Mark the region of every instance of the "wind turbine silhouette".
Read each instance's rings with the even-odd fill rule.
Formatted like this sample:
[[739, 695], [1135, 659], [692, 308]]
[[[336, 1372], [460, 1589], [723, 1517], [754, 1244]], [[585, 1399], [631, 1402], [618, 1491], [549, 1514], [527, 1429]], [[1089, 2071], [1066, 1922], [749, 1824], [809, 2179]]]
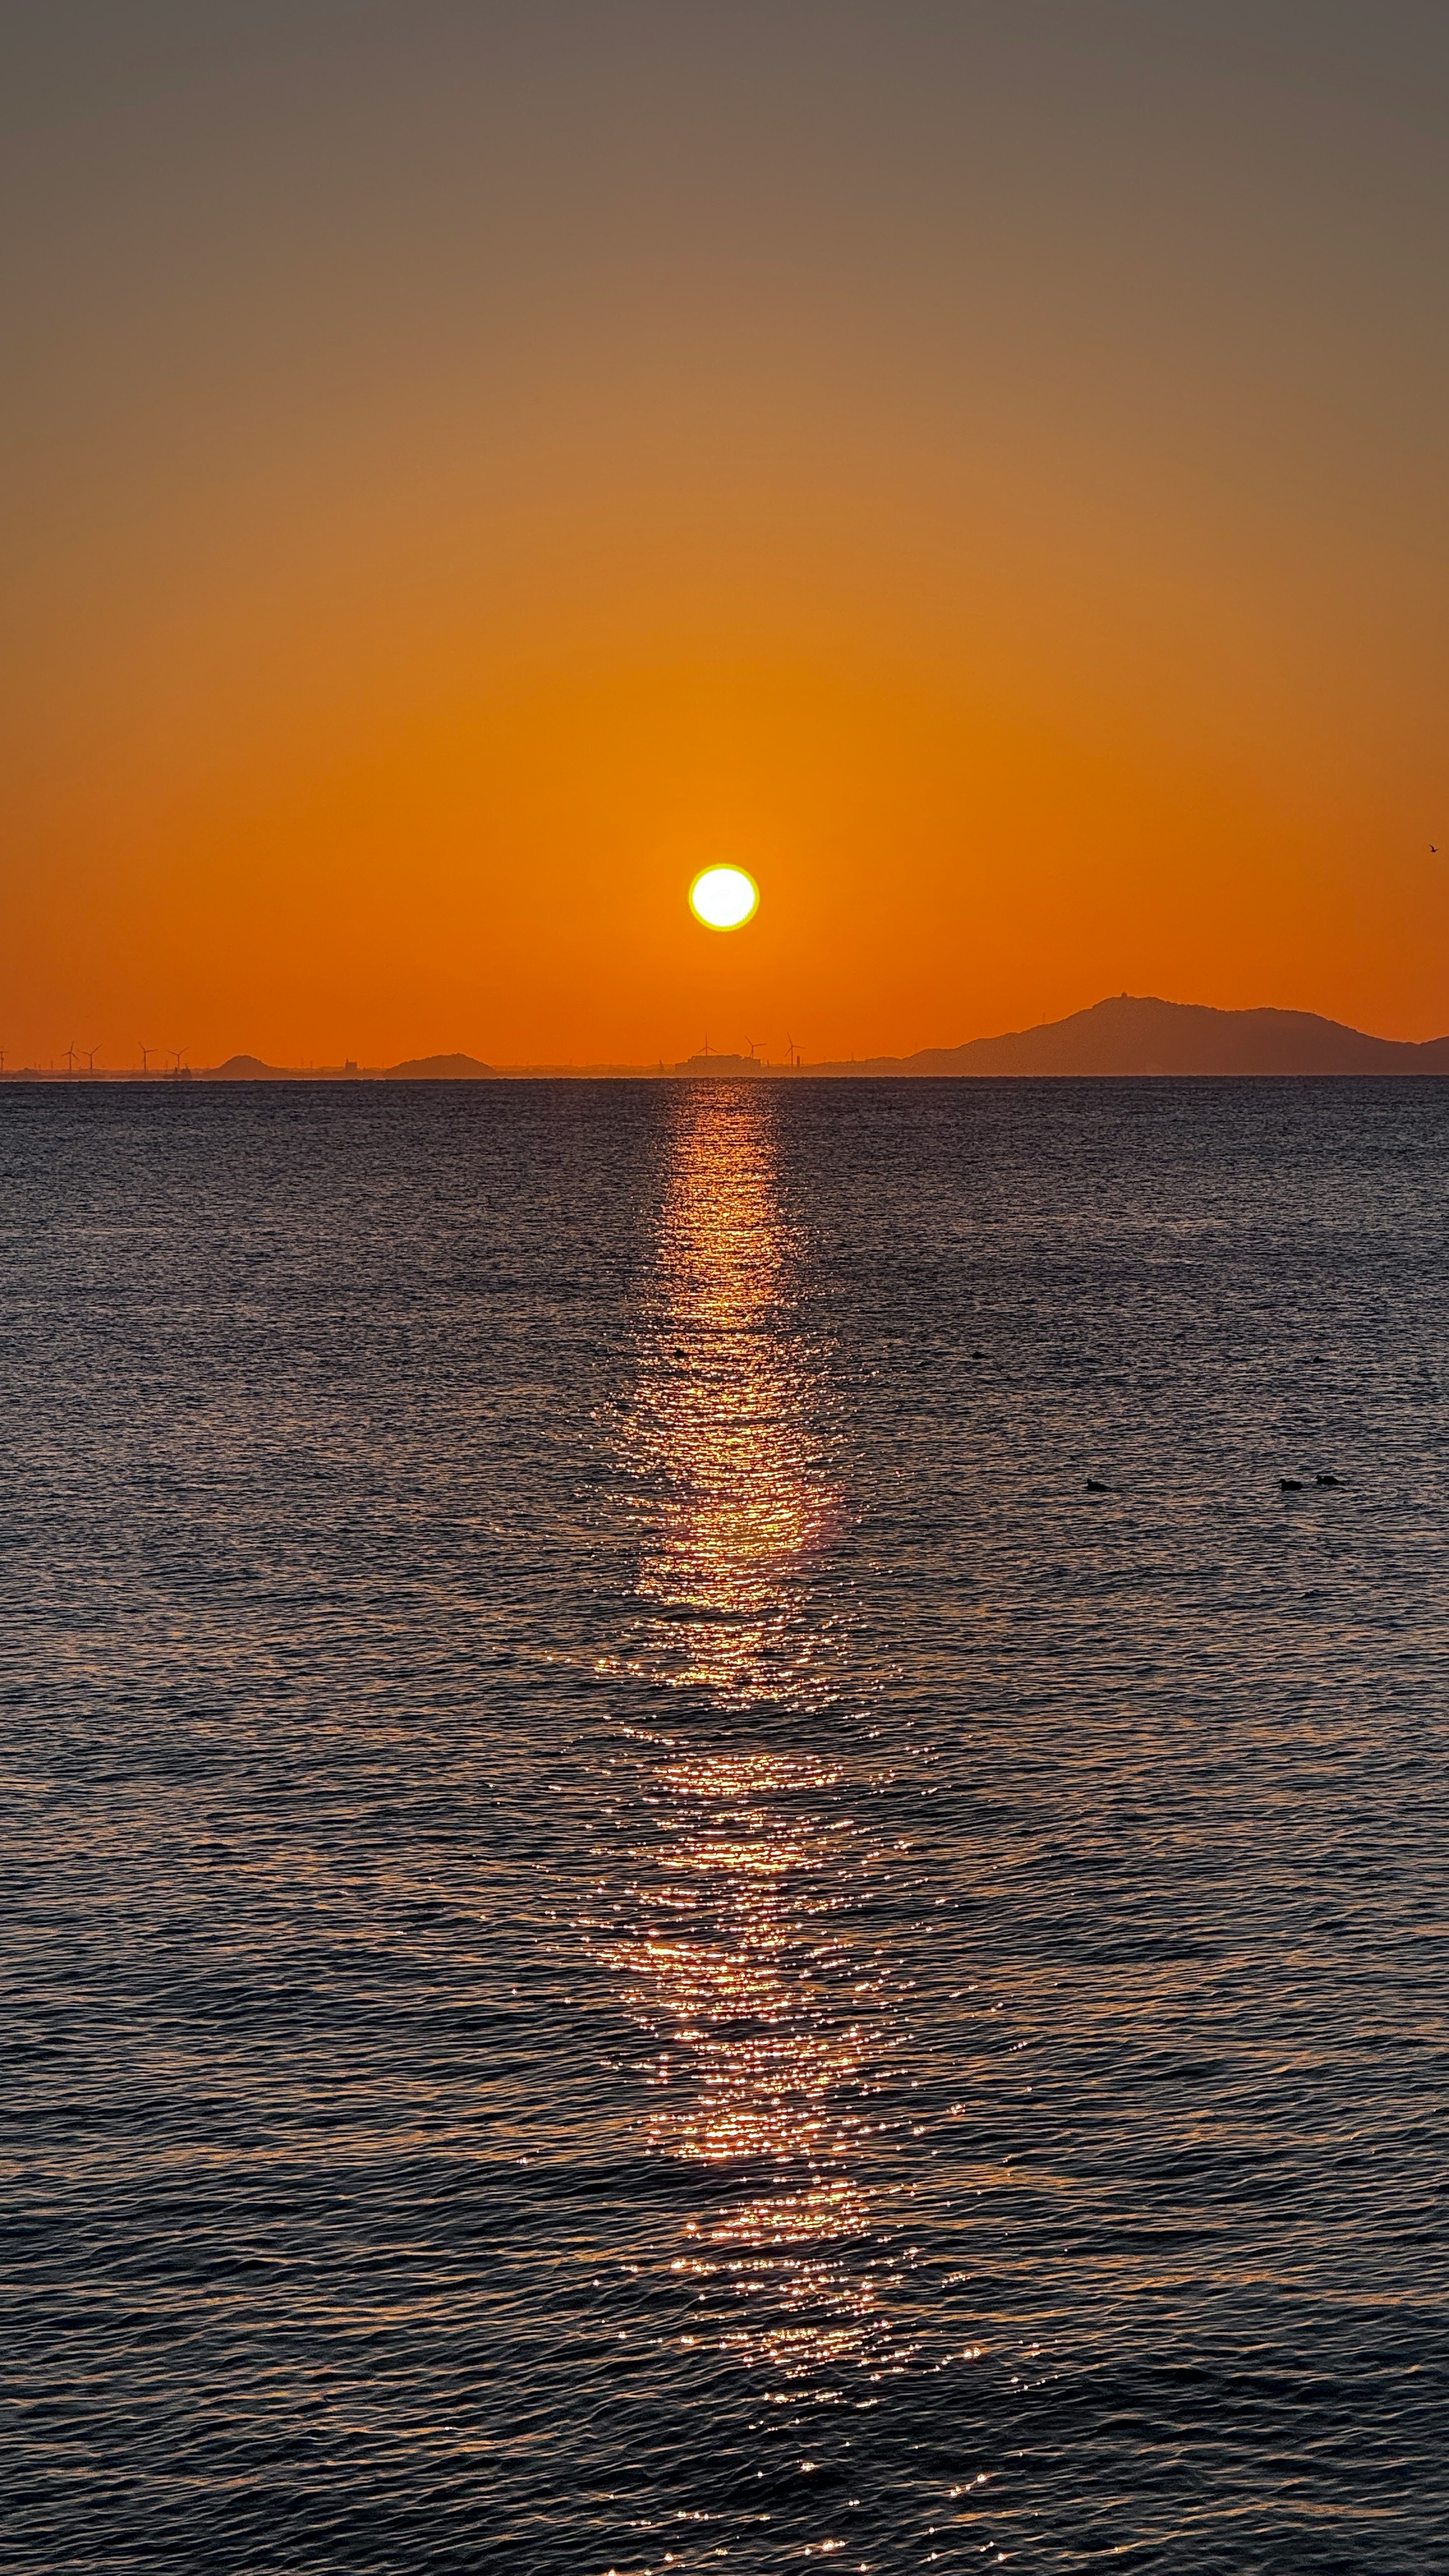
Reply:
[[88, 1073], [95, 1074], [95, 1056], [99, 1051], [98, 1047], [92, 1047], [88, 1049], [83, 1047], [79, 1051], [86, 1059], [86, 1065]]
[[73, 1078], [75, 1070], [75, 1063], [76, 1049], [73, 1041], [62, 1051], [67, 1066], [68, 1074]]

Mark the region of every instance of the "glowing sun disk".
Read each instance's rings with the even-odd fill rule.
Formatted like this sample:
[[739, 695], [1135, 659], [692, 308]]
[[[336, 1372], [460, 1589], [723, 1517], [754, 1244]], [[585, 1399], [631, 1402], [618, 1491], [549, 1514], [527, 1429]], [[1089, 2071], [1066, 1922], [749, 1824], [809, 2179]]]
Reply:
[[747, 873], [734, 867], [713, 867], [697, 876], [690, 887], [689, 902], [698, 919], [712, 929], [723, 931], [740, 927], [753, 916], [759, 901], [758, 889]]

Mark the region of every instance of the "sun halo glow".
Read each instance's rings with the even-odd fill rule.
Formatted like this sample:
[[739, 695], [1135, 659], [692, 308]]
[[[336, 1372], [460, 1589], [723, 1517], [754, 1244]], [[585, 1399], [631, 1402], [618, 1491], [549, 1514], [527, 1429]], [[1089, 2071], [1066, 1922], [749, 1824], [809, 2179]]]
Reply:
[[754, 914], [759, 902], [758, 888], [748, 874], [732, 865], [706, 869], [693, 880], [689, 892], [690, 905], [697, 918], [706, 926], [719, 931], [733, 930], [744, 925]]

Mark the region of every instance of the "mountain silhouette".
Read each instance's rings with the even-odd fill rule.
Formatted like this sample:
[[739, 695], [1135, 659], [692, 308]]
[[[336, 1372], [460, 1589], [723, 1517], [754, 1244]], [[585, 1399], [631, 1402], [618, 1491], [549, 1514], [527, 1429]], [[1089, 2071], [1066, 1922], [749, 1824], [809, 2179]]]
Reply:
[[1265, 1008], [1232, 1011], [1121, 994], [1054, 1023], [951, 1047], [920, 1050], [908, 1057], [810, 1069], [816, 1071], [979, 1076], [1208, 1076], [1449, 1074], [1449, 1036], [1418, 1044], [1375, 1037], [1312, 1013]]

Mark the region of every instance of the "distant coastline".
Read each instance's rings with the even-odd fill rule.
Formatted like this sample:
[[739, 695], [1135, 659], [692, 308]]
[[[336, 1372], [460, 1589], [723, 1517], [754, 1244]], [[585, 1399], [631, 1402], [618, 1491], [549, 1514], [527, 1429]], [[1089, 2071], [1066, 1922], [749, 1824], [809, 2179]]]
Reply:
[[704, 1053], [677, 1063], [493, 1065], [463, 1053], [437, 1054], [378, 1068], [358, 1065], [279, 1067], [241, 1053], [216, 1066], [133, 1069], [12, 1067], [0, 1074], [0, 1081], [15, 1083], [347, 1083], [440, 1081], [857, 1079], [862, 1078], [1189, 1078], [1393, 1075], [1449, 1075], [1449, 1035], [1419, 1043], [1380, 1038], [1312, 1013], [1265, 1008], [1232, 1011], [1121, 994], [1054, 1023], [903, 1056], [779, 1064], [751, 1055]]

